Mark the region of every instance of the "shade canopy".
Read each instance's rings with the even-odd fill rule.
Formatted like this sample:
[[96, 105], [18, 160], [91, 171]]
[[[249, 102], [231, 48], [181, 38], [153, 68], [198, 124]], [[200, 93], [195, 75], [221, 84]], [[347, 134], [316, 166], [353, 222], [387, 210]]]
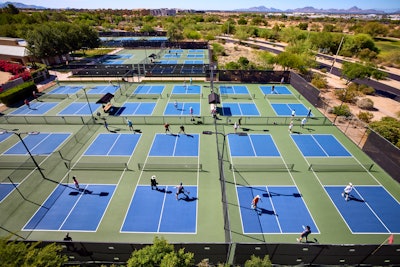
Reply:
[[99, 99], [96, 103], [97, 104], [102, 104], [109, 103], [114, 96], [114, 95], [110, 93], [107, 93]]

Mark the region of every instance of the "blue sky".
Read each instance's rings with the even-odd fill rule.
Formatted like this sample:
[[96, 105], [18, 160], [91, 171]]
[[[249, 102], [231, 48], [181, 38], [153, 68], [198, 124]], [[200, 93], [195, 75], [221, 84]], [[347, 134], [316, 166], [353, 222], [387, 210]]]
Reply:
[[307, 6], [311, 6], [318, 8], [329, 9], [327, 8], [346, 9], [355, 6], [362, 9], [369, 9], [386, 10], [391, 9], [400, 10], [400, 0], [313, 0], [306, 0], [302, 1], [296, 0], [222, 0], [204, 0], [200, 1], [180, 0], [93, 0], [15, 0], [11, 1], [32, 5], [43, 6], [49, 8], [86, 8], [93, 9], [100, 8], [123, 9], [150, 8], [148, 9], [165, 8], [196, 9], [199, 10], [229, 10], [259, 6], [271, 7], [283, 10], [289, 9], [300, 8]]

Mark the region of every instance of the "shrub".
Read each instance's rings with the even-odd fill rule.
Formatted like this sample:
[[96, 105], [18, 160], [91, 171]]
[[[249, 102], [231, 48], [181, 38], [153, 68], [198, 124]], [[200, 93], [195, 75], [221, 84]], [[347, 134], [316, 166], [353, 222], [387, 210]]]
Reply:
[[362, 109], [368, 110], [372, 110], [374, 106], [374, 102], [371, 99], [367, 98], [362, 98], [357, 100], [357, 106]]
[[327, 80], [321, 75], [317, 73], [315, 73], [314, 75], [313, 73], [313, 77], [311, 81], [312, 84], [319, 89], [326, 88], [327, 88]]
[[374, 95], [375, 93], [375, 89], [371, 87], [364, 84], [360, 84], [362, 85], [358, 85], [358, 91], [359, 91], [366, 95]]
[[0, 101], [6, 105], [8, 106], [12, 104], [16, 103], [32, 96], [32, 92], [37, 90], [37, 88], [33, 81], [29, 81], [31, 82], [26, 82], [17, 86], [14, 87], [0, 94]]
[[369, 123], [374, 116], [372, 113], [368, 112], [359, 112], [359, 114], [357, 116], [360, 120], [364, 122]]
[[347, 89], [338, 89], [335, 91], [335, 95], [339, 98], [338, 99], [344, 102], [350, 103], [354, 103], [356, 101], [356, 97], [360, 95], [359, 94], [356, 90], [349, 86]]
[[349, 107], [346, 105], [344, 104], [340, 106], [335, 106], [333, 109], [333, 114], [338, 115], [336, 116], [341, 116], [350, 117], [351, 115], [351, 113]]

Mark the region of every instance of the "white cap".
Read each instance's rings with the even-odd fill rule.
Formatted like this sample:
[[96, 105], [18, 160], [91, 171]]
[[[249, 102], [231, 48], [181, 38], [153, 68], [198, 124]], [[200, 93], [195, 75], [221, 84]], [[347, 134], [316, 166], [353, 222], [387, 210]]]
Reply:
[[154, 175], [150, 178], [155, 179], [157, 177]]
[[350, 181], [349, 184], [350, 186], [354, 186], [353, 185]]
[[258, 195], [255, 197], [260, 198], [260, 196]]

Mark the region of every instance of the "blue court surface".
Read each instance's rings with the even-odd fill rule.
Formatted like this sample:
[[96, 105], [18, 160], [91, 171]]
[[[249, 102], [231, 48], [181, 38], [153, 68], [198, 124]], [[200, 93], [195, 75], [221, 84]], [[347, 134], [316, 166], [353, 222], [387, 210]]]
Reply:
[[188, 52], [191, 53], [203, 53], [203, 54], [208, 51], [205, 49], [189, 49]]
[[133, 94], [161, 94], [163, 91], [165, 87], [164, 85], [139, 85], [136, 89]]
[[196, 94], [200, 95], [201, 91], [201, 86], [199, 85], [174, 85], [173, 89], [172, 90], [172, 94]]
[[90, 185], [80, 184], [79, 191], [75, 189], [73, 184], [67, 185], [59, 185], [42, 205], [32, 218], [28, 222], [23, 229], [28, 231], [37, 230], [82, 231], [96, 231], [100, 223], [102, 218], [116, 187], [115, 185], [98, 185], [94, 184]]
[[[29, 134], [23, 138], [24, 143], [28, 148], [32, 155], [48, 155], [52, 153], [59, 148], [62, 144], [72, 133], [39, 133], [37, 134]], [[27, 150], [24, 145], [21, 141], [18, 142], [3, 154], [10, 155], [28, 155]]]
[[166, 54], [162, 57], [165, 58], [180, 58], [181, 56], [181, 54]]
[[343, 191], [344, 187], [332, 186], [325, 186], [325, 189], [344, 220], [353, 233], [391, 233], [400, 234], [400, 203], [381, 186], [355, 186], [350, 195], [349, 201], [347, 201], [341, 195]]
[[13, 135], [13, 133], [2, 131], [0, 131], [0, 143], [7, 139], [8, 138], [12, 135]]
[[8, 114], [11, 115], [42, 115], [46, 113], [59, 104], [55, 102], [30, 102], [30, 108], [29, 108], [25, 105], [24, 105], [10, 113]]
[[169, 52], [167, 53], [183, 53], [183, 49], [171, 49], [167, 51]]
[[84, 153], [85, 156], [130, 156], [132, 155], [141, 136], [141, 134], [111, 133], [101, 133], [96, 138]]
[[202, 60], [186, 60], [185, 59], [184, 64], [204, 64], [204, 61]]
[[187, 58], [204, 58], [204, 55], [202, 54], [187, 54]]
[[[237, 186], [237, 191], [241, 218], [242, 220], [243, 234], [276, 233], [296, 233], [300, 234], [303, 230], [303, 226], [310, 225], [312, 233], [320, 233], [301, 195], [296, 186], [263, 186], [249, 187]], [[258, 203], [257, 209], [252, 209], [251, 204], [252, 200], [257, 194], [262, 198]]]
[[80, 90], [84, 88], [84, 86], [60, 86], [47, 93], [48, 94], [75, 94]]
[[105, 60], [100, 62], [103, 64], [107, 64], [111, 65], [118, 64], [123, 64], [125, 60]]
[[246, 94], [248, 95], [249, 93], [248, 89], [246, 86], [240, 85], [221, 85], [219, 88], [221, 95], [228, 94], [237, 94], [241, 95]]
[[198, 102], [169, 102], [166, 107], [164, 113], [165, 116], [190, 116], [190, 107], [192, 107], [194, 116], [199, 116], [200, 114], [200, 103]]
[[305, 134], [301, 135], [291, 135], [293, 140], [304, 157], [348, 157], [352, 156], [342, 144], [337, 140], [335, 136], [328, 134]]
[[199, 134], [182, 134], [178, 135], [166, 134], [156, 134], [149, 152], [149, 156], [157, 156], [180, 157], [197, 157], [199, 154]]
[[137, 186], [127, 214], [120, 232], [144, 232], [187, 233], [196, 233], [197, 211], [197, 186], [184, 186], [185, 190], [190, 191], [185, 197], [183, 194], [179, 195], [179, 200], [177, 200], [175, 195], [176, 189], [174, 186], [159, 186], [157, 190], [151, 190], [151, 186]]
[[264, 95], [273, 94], [290, 95], [292, 95], [292, 92], [285, 86], [276, 86], [274, 87], [274, 91], [272, 91], [272, 86], [259, 86], [260, 89]]
[[104, 85], [102, 86], [96, 86], [88, 90], [87, 91], [88, 94], [104, 94], [109, 93], [114, 94], [119, 88], [118, 86], [114, 85]]
[[69, 105], [64, 109], [57, 114], [60, 115], [90, 115], [94, 113], [100, 106], [101, 108], [101, 104], [91, 103], [90, 104], [90, 108], [89, 105], [87, 103], [83, 102], [74, 102], [76, 103], [72, 103]]
[[297, 103], [292, 103], [282, 104], [272, 103], [271, 105], [275, 112], [278, 116], [291, 116], [293, 110], [295, 111], [295, 115], [298, 116], [307, 116], [308, 112], [308, 110], [303, 104]]
[[154, 102], [126, 102], [120, 107], [118, 109], [115, 113], [111, 114], [114, 116], [135, 116], [151, 115], [153, 112], [156, 105], [156, 103]]
[[246, 136], [242, 136], [234, 134], [227, 135], [230, 152], [231, 157], [280, 157], [280, 154], [273, 140], [271, 135], [267, 134], [250, 134]]
[[220, 114], [223, 116], [260, 116], [260, 114], [258, 110], [256, 105], [253, 103], [235, 103], [224, 102], [221, 106], [221, 110]]
[[179, 62], [176, 60], [160, 60], [159, 63], [162, 64], [176, 64]]
[[17, 184], [13, 185], [12, 183], [0, 183], [0, 202], [8, 196], [8, 195], [16, 188], [14, 187], [19, 185]]

